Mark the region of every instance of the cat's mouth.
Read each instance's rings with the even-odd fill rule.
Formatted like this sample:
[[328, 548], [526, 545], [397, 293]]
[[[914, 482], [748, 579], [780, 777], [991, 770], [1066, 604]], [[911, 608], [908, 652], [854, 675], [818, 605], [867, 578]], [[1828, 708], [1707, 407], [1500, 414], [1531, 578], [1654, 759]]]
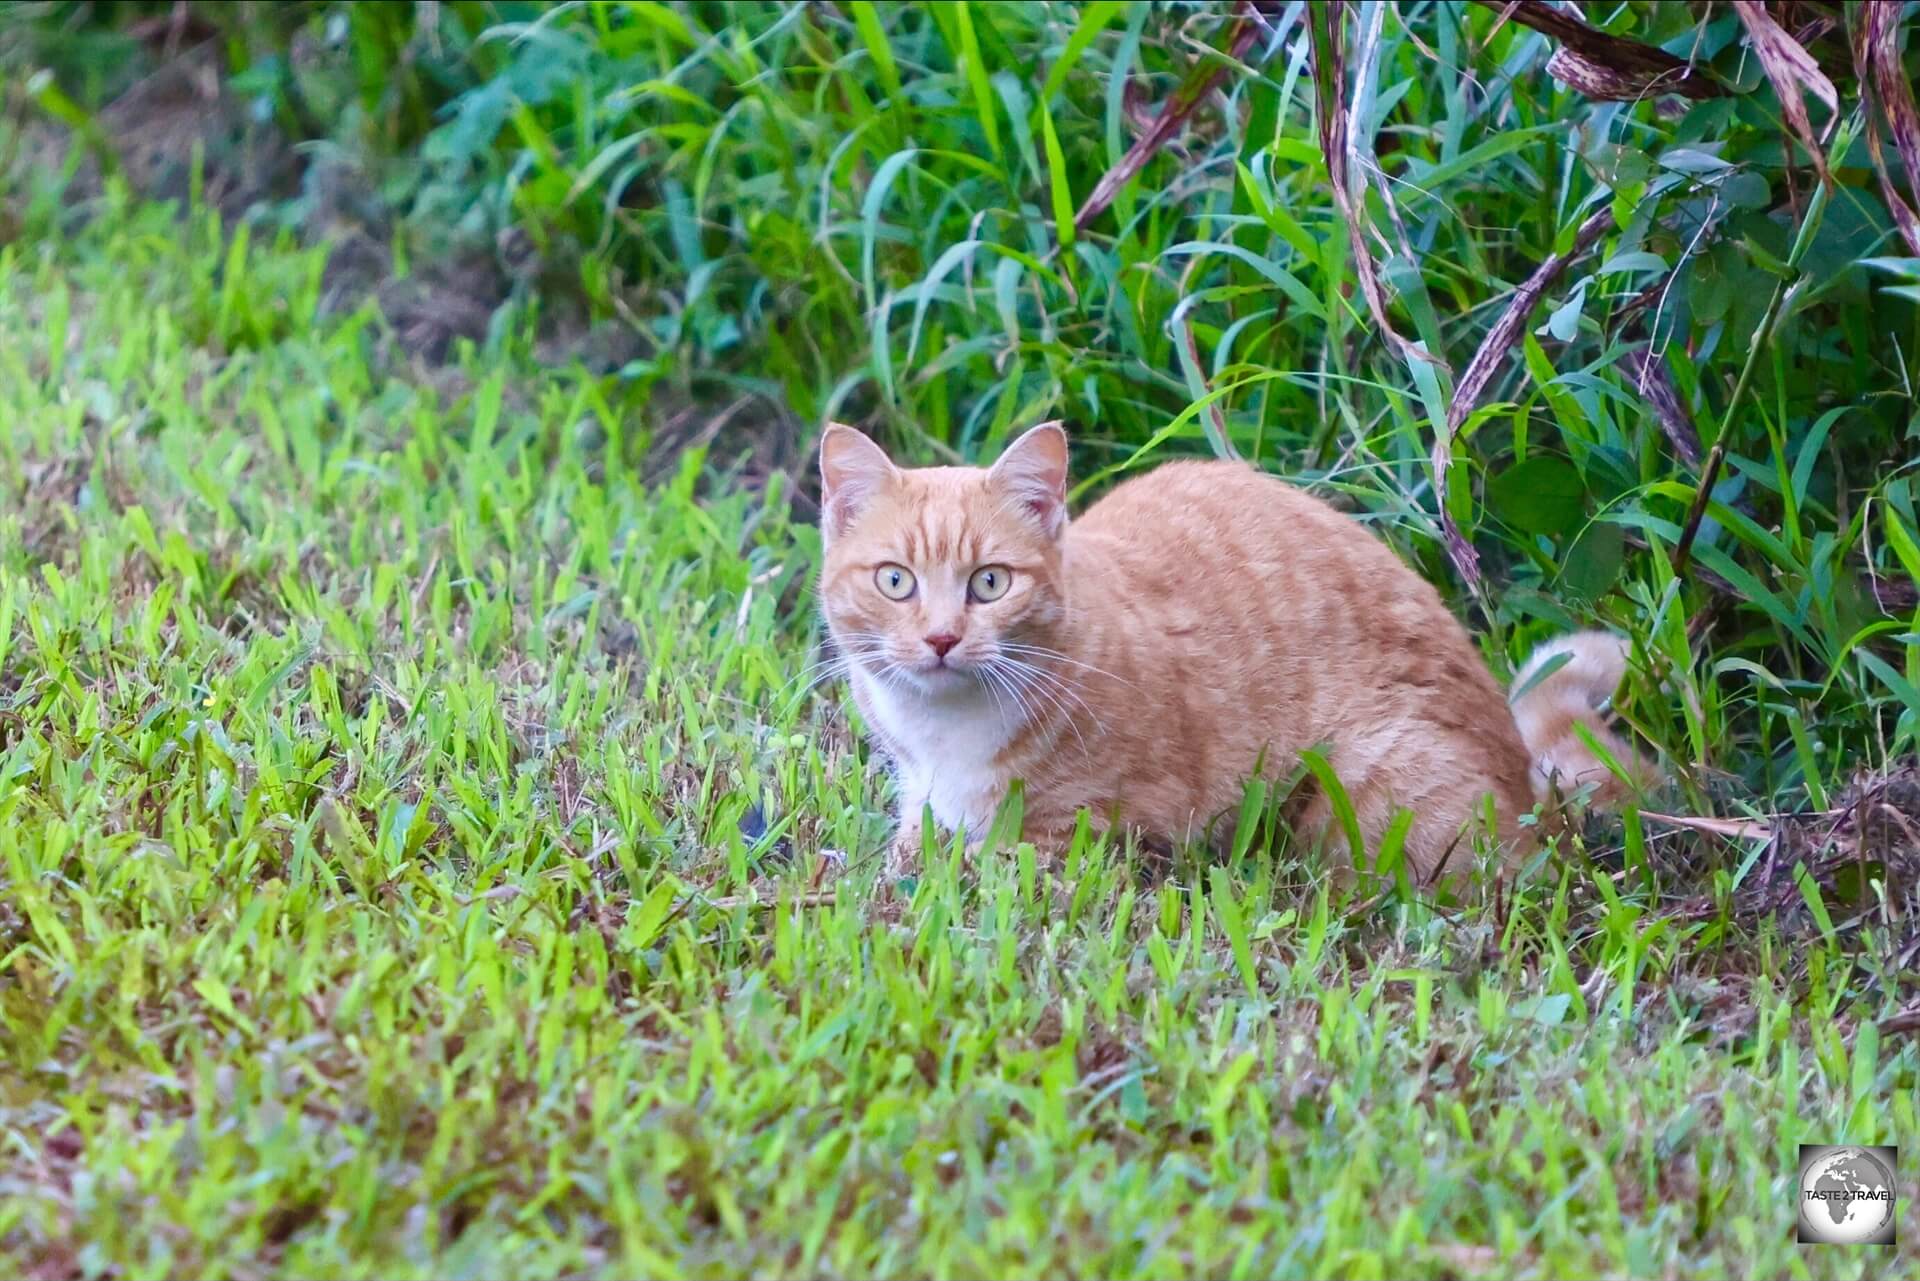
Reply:
[[943, 656], [932, 656], [923, 659], [909, 669], [912, 676], [926, 688], [932, 690], [949, 690], [977, 683], [980, 678], [979, 670], [969, 658], [950, 653]]

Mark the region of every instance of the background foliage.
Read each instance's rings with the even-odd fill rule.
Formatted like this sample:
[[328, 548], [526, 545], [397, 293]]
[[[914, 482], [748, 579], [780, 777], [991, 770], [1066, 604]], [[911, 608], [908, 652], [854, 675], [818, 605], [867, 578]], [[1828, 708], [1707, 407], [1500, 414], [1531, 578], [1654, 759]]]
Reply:
[[[1907, 626], [1916, 324], [1912, 259], [1886, 201], [1909, 187], [1882, 113], [1853, 70], [1864, 10], [1790, 3], [1772, 11], [1808, 45], [1809, 92], [1780, 99], [1737, 5], [1620, 4], [1604, 17], [1608, 33], [1672, 49], [1692, 70], [1680, 97], [1643, 72], [1598, 101], [1543, 72], [1575, 49], [1492, 6], [1116, 5], [446, 5], [37, 6], [13, 60], [52, 71], [14, 89], [15, 112], [84, 120], [82, 138], [114, 134], [92, 105], [143, 89], [154, 62], [197, 50], [202, 128], [141, 165], [163, 192], [197, 161], [231, 207], [332, 246], [328, 297], [346, 305], [395, 277], [425, 277], [387, 313], [416, 350], [546, 336], [549, 356], [599, 360], [611, 401], [639, 421], [620, 443], [633, 461], [698, 434], [799, 477], [810, 432], [827, 416], [861, 422], [925, 457], [977, 455], [1032, 420], [1065, 417], [1090, 478], [1188, 447], [1239, 454], [1338, 491], [1398, 534], [1431, 575], [1476, 590], [1497, 644], [1590, 610], [1645, 634], [1649, 666], [1686, 687], [1647, 733], [1680, 756], [1696, 789], [1722, 771], [1789, 805], [1820, 752], [1880, 758], [1909, 744], [1915, 671], [1885, 637]], [[51, 181], [15, 215], [33, 228], [64, 217]], [[1441, 561], [1443, 518], [1486, 556], [1490, 590], [1466, 545]], [[1537, 292], [1516, 287], [1579, 241], [1564, 269]], [[1391, 334], [1362, 303], [1366, 275], [1378, 274]], [[1344, 37], [1316, 61], [1309, 15]], [[1681, 534], [1700, 491], [1712, 500], [1697, 538]], [[1819, 749], [1783, 729], [1813, 719], [1826, 726]], [[1504, 332], [1488, 335], [1514, 298], [1537, 296]], [[1319, 121], [1345, 134], [1330, 175]], [[1703, 483], [1702, 455], [1715, 444], [1729, 455]], [[577, 336], [596, 317], [608, 339], [590, 347]], [[1693, 574], [1665, 573], [1681, 542]]]
[[[1920, 559], [1913, 442], [1920, 429], [1920, 130], [1913, 4], [508, 4], [14, 4], [0, 18], [0, 288], [8, 388], [0, 664], [10, 898], [0, 912], [0, 1014], [19, 1081], [6, 1100], [17, 1200], [0, 1241], [48, 1274], [375, 1259], [432, 1271], [443, 1248], [522, 1250], [528, 1267], [996, 1269], [1069, 1261], [1114, 1270], [1790, 1271], [1774, 1204], [1797, 1137], [1914, 1140], [1910, 1100], [1915, 1012], [1918, 789], [1901, 765], [1920, 726]], [[1023, 863], [813, 911], [835, 847], [862, 873], [885, 804], [827, 704], [805, 695], [810, 442], [824, 419], [857, 421], [922, 460], [989, 456], [1009, 432], [1048, 416], [1068, 420], [1084, 490], [1183, 450], [1239, 455], [1317, 487], [1375, 525], [1461, 605], [1498, 668], [1544, 633], [1604, 622], [1636, 640], [1622, 712], [1673, 772], [1658, 811], [1556, 852], [1518, 896], [1451, 918], [1399, 900], [1342, 902], [1270, 848], [1141, 888], [1121, 854], [1082, 851], [1063, 881]], [[618, 1181], [571, 1157], [586, 1118], [655, 1145]], [[1080, 1218], [974, 1220], [1062, 1182], [1085, 1196]], [[837, 1227], [785, 1231], [829, 1170], [843, 1182]], [[795, 1079], [836, 1108], [882, 1099], [836, 1129], [785, 1109]], [[502, 1142], [460, 1133], [453, 1099], [484, 1097]], [[132, 1101], [183, 1126], [100, 1137]], [[107, 1168], [128, 1169], [145, 1210], [88, 1189]], [[1423, 1194], [1381, 1243], [1365, 1206]], [[340, 1162], [394, 1201], [335, 1200]], [[210, 1118], [237, 1096], [266, 1120], [220, 1132]], [[437, 1084], [396, 1084], [420, 1053], [448, 1064]], [[821, 995], [857, 967], [885, 997]], [[1188, 1223], [1185, 1243], [1131, 1234], [1132, 1221]], [[415, 1256], [399, 1246], [405, 1214], [434, 1226]], [[750, 1052], [710, 1016], [766, 1029]], [[956, 1108], [937, 1137], [898, 1118]]]

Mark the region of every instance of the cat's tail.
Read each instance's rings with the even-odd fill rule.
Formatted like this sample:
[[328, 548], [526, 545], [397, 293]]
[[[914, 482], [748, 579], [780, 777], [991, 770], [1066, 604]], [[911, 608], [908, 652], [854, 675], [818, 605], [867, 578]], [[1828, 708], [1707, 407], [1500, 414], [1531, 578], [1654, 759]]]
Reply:
[[[1540, 645], [1516, 673], [1511, 689], [1511, 711], [1532, 764], [1532, 782], [1537, 797], [1544, 801], [1591, 785], [1593, 802], [1605, 807], [1620, 803], [1635, 788], [1650, 788], [1658, 779], [1657, 771], [1609, 726], [1605, 710], [1627, 669], [1629, 642], [1609, 632], [1586, 631], [1555, 638]], [[1575, 730], [1582, 726], [1632, 781], [1624, 783]]]

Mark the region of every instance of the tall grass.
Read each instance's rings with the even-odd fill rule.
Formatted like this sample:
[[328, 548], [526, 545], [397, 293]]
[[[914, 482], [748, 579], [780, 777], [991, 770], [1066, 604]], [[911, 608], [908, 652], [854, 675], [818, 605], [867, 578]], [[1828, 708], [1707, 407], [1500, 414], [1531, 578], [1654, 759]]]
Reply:
[[[1696, 805], [1728, 774], [1765, 806], [1796, 807], [1822, 777], [1911, 747], [1920, 656], [1911, 648], [1914, 380], [1920, 337], [1913, 264], [1882, 195], [1867, 141], [1881, 137], [1878, 101], [1849, 76], [1847, 28], [1810, 9], [1785, 15], [1841, 81], [1840, 111], [1779, 97], [1745, 23], [1729, 6], [1626, 4], [1609, 17], [1611, 34], [1676, 52], [1718, 96], [1596, 101], [1546, 71], [1561, 42], [1481, 4], [1359, 7], [1063, 4], [494, 6], [321, 6], [295, 32], [312, 46], [259, 82], [264, 100], [345, 98], [336, 137], [388, 192], [399, 227], [420, 229], [460, 202], [463, 228], [486, 243], [511, 230], [566, 265], [577, 293], [647, 336], [649, 352], [616, 374], [608, 394], [635, 405], [664, 385], [701, 401], [761, 397], [804, 424], [853, 419], [927, 458], [978, 456], [1024, 423], [1059, 416], [1073, 427], [1085, 488], [1181, 449], [1237, 454], [1337, 493], [1477, 605], [1498, 649], [1587, 617], [1626, 626], [1641, 639], [1640, 727], [1676, 759]], [[227, 39], [259, 51], [287, 34], [248, 18]], [[1329, 18], [1340, 45], [1316, 52], [1310, 15]], [[1558, 254], [1562, 270], [1537, 291], [1522, 282]], [[1372, 265], [1383, 311], [1373, 316], [1358, 248]], [[1474, 549], [1445, 557], [1444, 520]], [[1332, 173], [1321, 123], [1341, 126]], [[505, 304], [537, 312], [539, 290]]]

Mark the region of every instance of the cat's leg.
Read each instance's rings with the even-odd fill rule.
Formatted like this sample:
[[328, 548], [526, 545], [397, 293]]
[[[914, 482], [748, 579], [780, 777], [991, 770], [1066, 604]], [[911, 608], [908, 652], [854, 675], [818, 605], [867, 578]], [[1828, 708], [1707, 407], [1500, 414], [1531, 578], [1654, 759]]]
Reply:
[[[986, 849], [994, 827], [994, 819], [986, 818], [978, 822], [965, 825], [958, 832], [964, 838], [961, 850], [962, 867], [971, 868]], [[917, 827], [911, 837], [910, 863], [902, 863], [909, 869], [902, 875], [918, 871], [924, 858], [921, 828]], [[949, 837], [953, 834], [942, 828], [936, 828], [941, 837]]]
[[[924, 819], [915, 817], [902, 819], [888, 845], [883, 874], [890, 879], [919, 875], [925, 862], [924, 845]], [[962, 851], [963, 862], [970, 866], [983, 851], [988, 840], [984, 830], [977, 834], [968, 829]]]
[[[927, 825], [933, 823], [935, 836], [947, 835], [947, 825], [954, 815], [950, 809], [944, 811], [933, 803], [939, 765], [905, 755], [894, 756], [895, 789], [898, 799], [898, 824], [887, 850], [884, 874], [891, 879], [919, 875], [924, 863], [924, 837]], [[971, 819], [975, 809], [983, 814], [977, 830], [984, 832], [997, 804], [982, 796], [978, 805], [968, 807], [959, 814], [970, 835], [975, 826]]]
[[[1293, 812], [1290, 825], [1295, 835], [1317, 844], [1329, 860], [1330, 868], [1342, 884], [1350, 884], [1358, 863], [1344, 823], [1337, 815], [1327, 793], [1316, 780], [1305, 785], [1304, 799]], [[1377, 855], [1380, 842], [1396, 813], [1393, 794], [1385, 778], [1343, 767], [1337, 754], [1331, 762], [1354, 815], [1368, 859]], [[1417, 845], [1416, 835], [1410, 831], [1405, 849], [1409, 866], [1417, 878], [1424, 870], [1422, 856], [1425, 850]]]
[[[1074, 833], [1074, 824], [1070, 819], [1063, 824], [1037, 824], [1029, 818], [1014, 840], [992, 841], [1002, 799], [983, 799], [975, 809], [976, 817], [966, 822], [959, 831], [963, 835], [962, 860], [970, 867], [985, 851], [991, 841], [1000, 853], [1010, 852], [1019, 839], [1035, 844], [1044, 864], [1057, 856], [1063, 859]], [[924, 835], [926, 824], [926, 806], [924, 796], [917, 807], [909, 804], [911, 797], [903, 797], [900, 821], [887, 851], [886, 875], [893, 878], [919, 874], [924, 862]], [[936, 834], [943, 838], [950, 835], [944, 827], [935, 826]]]
[[[925, 826], [923, 819], [901, 821], [889, 844], [883, 874], [888, 880], [920, 875], [925, 862], [924, 841]], [[985, 848], [986, 838], [985, 834], [975, 835], [969, 830], [962, 848], [962, 860], [965, 865], [971, 866]], [[947, 835], [935, 828], [941, 836]]]
[[[887, 848], [885, 876], [895, 879], [919, 874], [924, 862], [924, 837], [929, 817], [930, 787], [902, 778], [898, 824]], [[964, 853], [969, 862], [978, 853], [991, 826], [999, 805], [983, 800], [977, 808], [980, 816], [977, 821], [965, 821], [962, 829], [966, 837]], [[952, 834], [936, 819], [933, 832], [943, 838]]]
[[918, 874], [923, 860], [923, 825], [928, 803], [926, 789], [906, 786], [904, 778], [899, 804], [899, 821], [886, 849], [882, 875], [889, 880]]
[[[1034, 847], [1037, 866], [1043, 869], [1055, 869], [1064, 866], [1075, 832], [1075, 824], [1070, 821], [1062, 823], [1035, 822], [1031, 820], [1023, 823], [1018, 839]], [[1017, 843], [1002, 847], [1009, 855], [1018, 847]]]
[[[1473, 771], [1462, 769], [1445, 760], [1426, 762], [1425, 772], [1415, 776], [1376, 769], [1350, 775], [1333, 762], [1347, 793], [1369, 862], [1377, 858], [1383, 838], [1403, 809], [1412, 814], [1401, 848], [1404, 864], [1415, 886], [1430, 887], [1469, 874], [1488, 836], [1500, 837], [1510, 824], [1504, 811], [1497, 812], [1496, 827], [1490, 831], [1485, 821], [1490, 784]], [[1343, 879], [1358, 870], [1345, 828], [1323, 791], [1316, 784], [1293, 825], [1297, 834], [1319, 841]]]
[[[1039, 866], [1058, 870], [1064, 868], [1075, 841], [1079, 836], [1083, 812], [1080, 808], [1064, 809], [1044, 806], [1024, 816], [1020, 838], [1034, 847]], [[1088, 839], [1094, 843], [1110, 838], [1117, 846], [1131, 830], [1123, 826], [1116, 814], [1106, 809], [1087, 808], [1085, 812], [1088, 824]]]

